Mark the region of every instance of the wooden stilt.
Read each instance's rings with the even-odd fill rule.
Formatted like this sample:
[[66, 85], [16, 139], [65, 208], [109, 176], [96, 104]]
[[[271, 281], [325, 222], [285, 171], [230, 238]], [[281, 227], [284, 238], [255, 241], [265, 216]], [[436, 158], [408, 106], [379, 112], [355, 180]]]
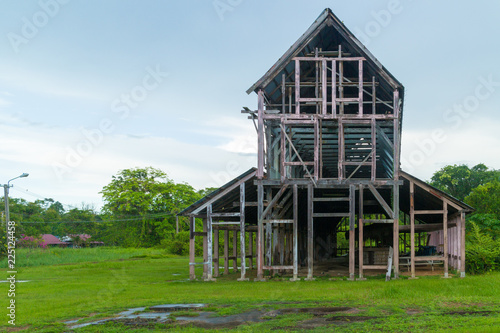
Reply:
[[215, 277], [219, 277], [219, 230], [218, 228], [214, 228], [213, 243], [214, 252], [213, 256], [214, 264], [214, 272], [213, 276]]
[[363, 194], [364, 189], [363, 185], [359, 185], [359, 203], [358, 224], [359, 238], [358, 236], [359, 252], [358, 266], [359, 272], [359, 280], [366, 280], [363, 276], [363, 266], [364, 262], [363, 260], [364, 252], [363, 254], [364, 248], [363, 223], [363, 217], [364, 213], [363, 210], [364, 206], [363, 201], [364, 203]]
[[189, 270], [190, 280], [194, 280], [196, 279], [195, 272], [195, 238], [194, 234], [195, 230], [195, 218], [194, 216], [190, 216], [190, 232], [189, 253], [190, 263]]
[[448, 260], [449, 262], [448, 254], [449, 250], [448, 243], [448, 207], [447, 203], [444, 199], [443, 202], [443, 238], [444, 236], [443, 244], [444, 266], [444, 278], [448, 278]]
[[349, 280], [354, 281], [355, 279], [355, 212], [355, 186], [350, 184], [349, 191]]
[[229, 273], [229, 230], [224, 230], [224, 275], [228, 275]]
[[307, 230], [307, 254], [308, 272], [306, 280], [310, 281], [314, 280], [313, 275], [313, 264], [314, 256], [313, 258], [314, 253], [313, 228], [313, 185], [309, 183], [307, 190], [307, 215], [308, 219]]
[[293, 221], [294, 219], [293, 226], [293, 253], [292, 257], [293, 263], [293, 277], [290, 281], [296, 281], [300, 280], [298, 277], [298, 188], [296, 184], [293, 187]]

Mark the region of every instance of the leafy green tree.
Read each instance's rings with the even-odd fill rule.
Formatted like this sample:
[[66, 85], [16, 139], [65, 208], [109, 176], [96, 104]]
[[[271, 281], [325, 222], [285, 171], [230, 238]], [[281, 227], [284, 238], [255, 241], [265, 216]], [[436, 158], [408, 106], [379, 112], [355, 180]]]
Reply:
[[466, 197], [465, 202], [475, 208], [478, 214], [490, 214], [495, 215], [496, 219], [500, 219], [500, 182], [496, 180], [479, 186], [477, 188], [473, 189], [469, 196]]
[[114, 230], [113, 234], [109, 234], [109, 238], [116, 244], [127, 246], [149, 246], [158, 245], [163, 240], [168, 239], [173, 240], [175, 233], [175, 215], [183, 209], [201, 198], [200, 194], [189, 185], [185, 183], [175, 184], [163, 171], [151, 167], [122, 170], [112, 178], [111, 182], [101, 190], [105, 204], [103, 210], [106, 216], [104, 220], [108, 221], [109, 231]]
[[471, 168], [463, 164], [461, 165], [449, 165], [434, 173], [431, 179], [431, 185], [443, 191], [448, 193], [459, 200], [463, 201], [471, 192], [475, 188], [481, 185], [483, 185], [498, 178], [500, 174], [499, 171], [489, 169], [488, 167], [483, 164], [478, 164]]

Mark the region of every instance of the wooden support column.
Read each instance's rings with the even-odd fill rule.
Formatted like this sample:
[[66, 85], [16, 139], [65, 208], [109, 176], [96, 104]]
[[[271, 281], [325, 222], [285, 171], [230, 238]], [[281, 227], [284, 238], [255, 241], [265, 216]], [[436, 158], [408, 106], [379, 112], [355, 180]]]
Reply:
[[415, 276], [415, 215], [414, 210], [415, 212], [414, 191], [414, 182], [410, 181], [410, 246], [411, 264], [411, 278], [413, 279], [417, 278]]
[[359, 238], [358, 236], [359, 257], [358, 262], [359, 260], [359, 280], [365, 280], [367, 279], [363, 277], [363, 267], [364, 263], [363, 260], [364, 252], [363, 254], [364, 248], [363, 223], [364, 207], [363, 208], [364, 204], [363, 193], [364, 189], [363, 185], [359, 185], [359, 201], [358, 224]]
[[299, 281], [298, 274], [298, 187], [295, 183], [293, 186], [293, 243], [293, 253], [292, 257], [293, 263], [293, 277], [290, 281]]
[[449, 251], [448, 242], [448, 212], [447, 208], [448, 208], [447, 202], [443, 199], [443, 238], [444, 236], [443, 244], [444, 266], [444, 278], [448, 278], [448, 262], [449, 260], [448, 255]]
[[236, 273], [238, 268], [237, 261], [237, 245], [238, 231], [234, 229], [232, 238], [233, 242], [233, 273]]
[[[271, 223], [266, 223], [265, 226], [265, 238], [266, 236], [265, 243], [265, 266], [271, 266], [272, 264], [272, 257], [271, 259], [272, 251], [272, 239], [273, 227]], [[267, 202], [271, 202], [272, 198], [272, 191], [270, 188], [267, 193]], [[268, 210], [273, 208], [269, 206], [265, 209], [269, 211], [267, 212], [269, 213], [265, 215], [267, 216], [272, 215], [272, 210]]]
[[263, 223], [262, 218], [264, 203], [263, 204], [264, 198], [264, 190], [263, 185], [257, 185], [258, 197], [257, 215], [258, 223], [258, 229], [256, 239], [256, 251], [257, 257], [256, 261], [257, 269], [257, 276], [255, 281], [263, 281]]
[[264, 121], [263, 117], [264, 113], [264, 94], [262, 90], [259, 90], [258, 93], [258, 166], [256, 175], [257, 179], [262, 179], [264, 172]]
[[248, 245], [249, 247], [248, 251], [249, 253], [249, 269], [253, 269], [253, 254], [254, 256], [253, 249], [253, 235], [254, 233], [250, 231], [249, 233], [248, 231], [249, 241]]
[[194, 234], [195, 230], [195, 219], [194, 215], [189, 217], [190, 221], [190, 232], [189, 253], [189, 258], [190, 263], [189, 270], [190, 280], [194, 280], [196, 279], [195, 272], [195, 238]]
[[229, 230], [224, 230], [224, 274], [227, 275], [229, 274]]
[[212, 205], [208, 205], [210, 206], [207, 206], [207, 217], [206, 221], [207, 237], [206, 236], [207, 242], [207, 259], [206, 263], [207, 269], [205, 281], [215, 281], [212, 276], [213, 260], [213, 246], [212, 239], [213, 235], [212, 224]]
[[205, 217], [203, 220], [203, 230], [204, 234], [203, 239], [203, 273], [202, 278], [205, 280], [207, 277], [207, 267], [208, 267], [206, 263], [208, 262], [208, 258], [207, 241], [207, 235], [208, 237], [207, 230], [207, 220]]
[[350, 185], [349, 190], [349, 280], [354, 282], [355, 278], [355, 212], [355, 185]]
[[214, 271], [213, 277], [219, 277], [219, 230], [218, 228], [214, 228], [213, 241], [214, 255], [213, 253]]
[[460, 217], [460, 230], [461, 228], [460, 235], [460, 276], [461, 278], [465, 278], [465, 212], [461, 212]]
[[397, 184], [393, 186], [393, 210], [394, 214], [393, 219], [394, 217], [393, 232], [393, 250], [394, 250], [393, 254], [394, 276], [395, 280], [399, 278], [399, 185]]
[[310, 281], [314, 280], [313, 275], [314, 246], [314, 241], [313, 237], [314, 233], [313, 226], [313, 185], [309, 184], [307, 188], [307, 216], [308, 220], [307, 227], [307, 254], [308, 272], [306, 280]]
[[241, 272], [241, 277], [237, 281], [248, 281], [248, 278], [246, 278], [246, 254], [245, 247], [246, 249], [245, 238], [245, 183], [243, 182], [240, 186], [240, 238]]

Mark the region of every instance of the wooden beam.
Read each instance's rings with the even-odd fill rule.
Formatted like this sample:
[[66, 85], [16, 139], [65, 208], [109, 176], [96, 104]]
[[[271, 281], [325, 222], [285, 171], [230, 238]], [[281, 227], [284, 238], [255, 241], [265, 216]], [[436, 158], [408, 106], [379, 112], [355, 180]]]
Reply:
[[377, 200], [381, 205], [389, 216], [389, 218], [394, 218], [394, 213], [393, 211], [384, 199], [380, 194], [376, 188], [371, 183], [367, 183], [368, 187]]
[[415, 279], [415, 218], [414, 209], [415, 205], [414, 198], [414, 182], [410, 180], [410, 244], [411, 250], [410, 248], [411, 258], [411, 278]]
[[313, 275], [314, 245], [314, 241], [313, 237], [314, 233], [313, 226], [313, 192], [314, 190], [312, 184], [309, 184], [307, 188], [307, 259], [308, 267], [307, 280], [313, 280]]
[[350, 212], [349, 221], [349, 280], [354, 281], [355, 279], [355, 213], [356, 215], [355, 208], [355, 186], [351, 185], [349, 189], [349, 196], [350, 200], [349, 205], [349, 214]]
[[449, 250], [448, 243], [448, 226], [447, 211], [448, 207], [447, 203], [444, 199], [443, 202], [443, 234], [444, 238], [443, 245], [444, 267], [444, 277], [448, 279], [448, 254]]
[[229, 230], [224, 230], [224, 275], [228, 275], [229, 273]]
[[258, 204], [257, 211], [258, 225], [258, 229], [256, 239], [257, 257], [256, 261], [257, 269], [257, 274], [256, 281], [263, 281], [263, 223], [262, 223], [264, 195], [264, 189], [262, 184], [258, 184], [257, 187]]
[[298, 274], [298, 186], [293, 184], [293, 221], [294, 219], [293, 228], [293, 276], [292, 281], [299, 281]]
[[245, 187], [245, 183], [240, 184], [240, 213], [239, 211], [240, 217], [240, 244], [241, 266], [241, 270], [240, 268], [241, 276], [237, 281], [249, 281], [246, 277], [246, 259], [245, 248], [246, 250], [245, 237], [246, 234], [245, 229], [245, 193], [246, 195]]
[[363, 267], [364, 263], [363, 256], [364, 247], [363, 224], [363, 219], [364, 211], [363, 213], [364, 200], [363, 195], [364, 189], [363, 185], [359, 185], [359, 200], [358, 204], [359, 208], [358, 215], [358, 228], [359, 234], [358, 238], [359, 256], [358, 262], [359, 272], [359, 280], [364, 280], [363, 273]]
[[460, 230], [461, 228], [460, 237], [461, 241], [460, 242], [460, 272], [461, 270], [460, 275], [461, 278], [465, 278], [465, 254], [466, 256], [465, 249], [465, 245], [466, 247], [465, 240], [465, 212], [461, 212], [460, 223]]
[[195, 272], [195, 265], [194, 267], [195, 259], [195, 234], [194, 236], [195, 230], [195, 218], [194, 216], [190, 216], [190, 232], [189, 253], [189, 260], [190, 264], [189, 269], [190, 280], [194, 280], [196, 279]]

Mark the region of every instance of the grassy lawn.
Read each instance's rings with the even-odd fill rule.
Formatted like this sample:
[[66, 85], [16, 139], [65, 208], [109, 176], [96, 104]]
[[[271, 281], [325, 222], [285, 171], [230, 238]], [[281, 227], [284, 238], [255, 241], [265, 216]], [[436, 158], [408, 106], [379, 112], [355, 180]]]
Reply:
[[[386, 282], [381, 278], [371, 278], [366, 281], [330, 281], [324, 277], [312, 282], [300, 281], [236, 282], [237, 274], [231, 274], [215, 282], [188, 282], [188, 258], [168, 255], [161, 250], [98, 248], [94, 249], [59, 249], [33, 252], [17, 251], [17, 279], [30, 281], [16, 285], [16, 329], [41, 332], [64, 332], [69, 330], [63, 321], [76, 319], [93, 320], [115, 316], [119, 312], [132, 308], [171, 303], [205, 303], [218, 315], [232, 315], [253, 310], [271, 311], [282, 309], [279, 315], [269, 320], [236, 327], [236, 331], [288, 331], [309, 329], [319, 332], [329, 331], [350, 332], [426, 332], [431, 331], [500, 332], [500, 273], [478, 276], [469, 276], [464, 279], [455, 278], [425, 277], [415, 280], [402, 279]], [[78, 332], [120, 332], [126, 329], [140, 332], [163, 331], [206, 331], [192, 325], [179, 326], [175, 323], [127, 326], [112, 322], [74, 330]], [[318, 315], [304, 310], [289, 311], [293, 308], [301, 309], [319, 307], [349, 307], [351, 311], [341, 314], [328, 314], [322, 317], [323, 323], [317, 324]], [[8, 306], [8, 284], [2, 283], [1, 302], [3, 310]], [[0, 324], [0, 330], [12, 330], [5, 317]], [[7, 278], [7, 270], [2, 268], [3, 279]], [[7, 267], [4, 260], [1, 267]]]

